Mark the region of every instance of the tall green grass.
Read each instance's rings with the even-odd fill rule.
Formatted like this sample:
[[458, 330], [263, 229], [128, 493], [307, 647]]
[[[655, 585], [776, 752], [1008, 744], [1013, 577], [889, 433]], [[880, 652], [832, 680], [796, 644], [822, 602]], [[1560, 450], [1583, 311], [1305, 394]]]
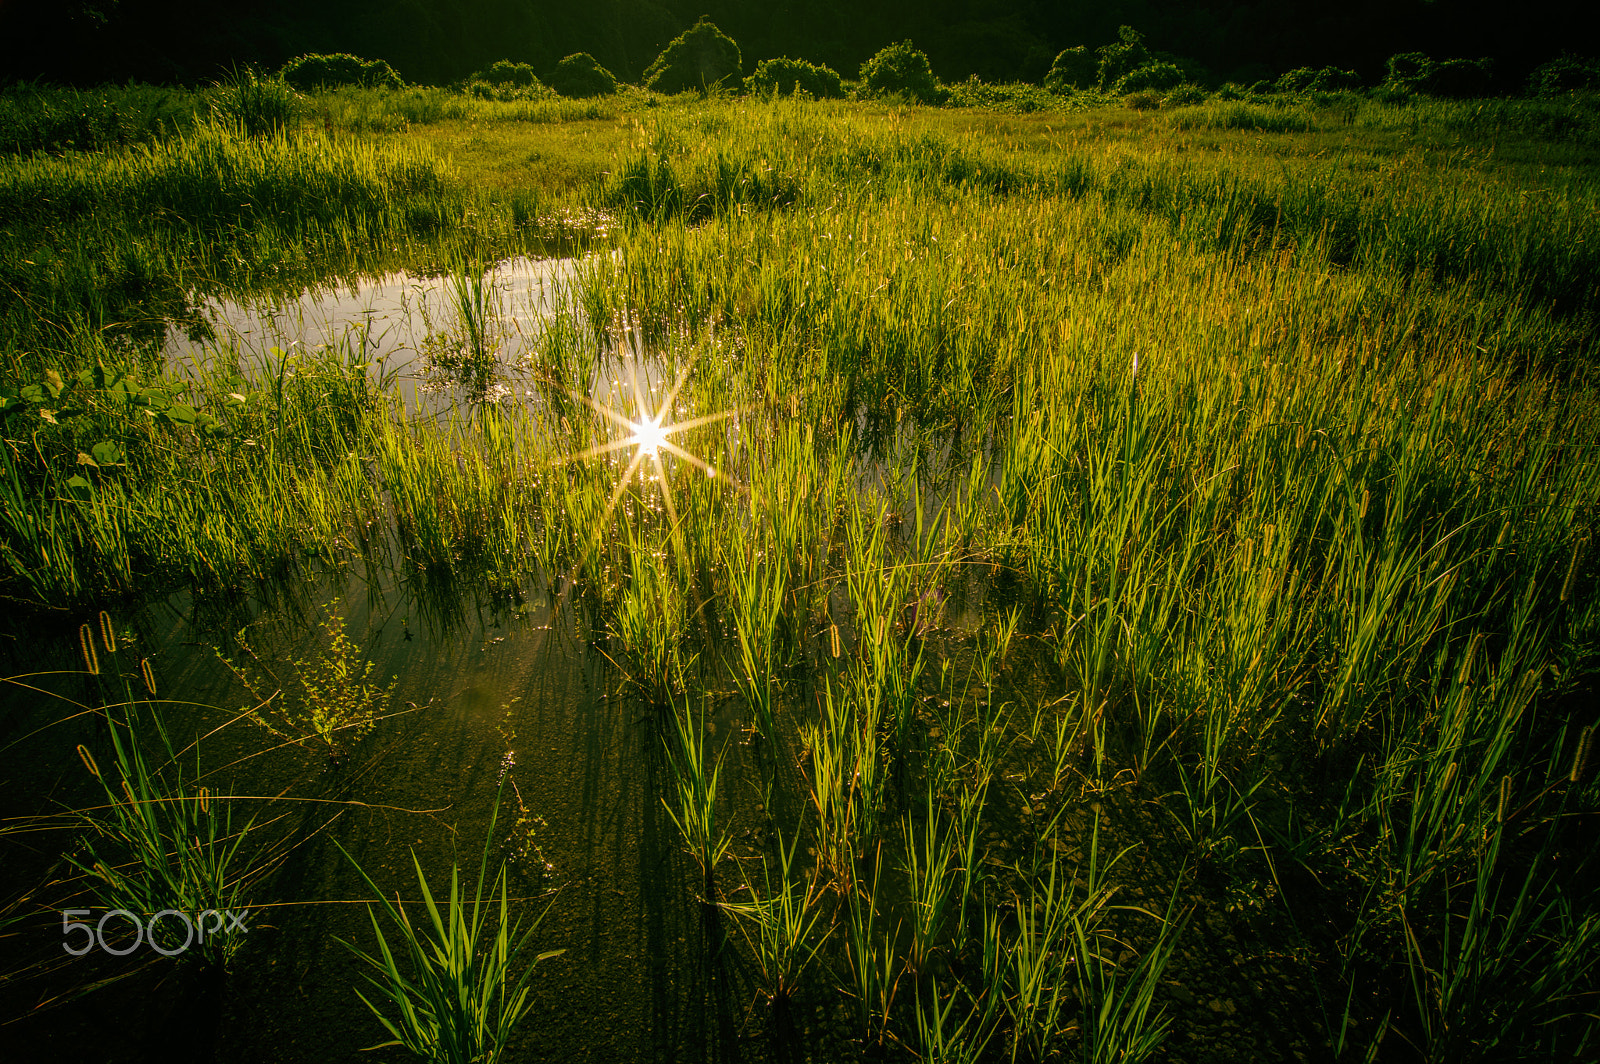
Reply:
[[[524, 396], [419, 417], [345, 349], [200, 369], [186, 382], [108, 369], [28, 376], [6, 393], [5, 547], [11, 585], [36, 601], [83, 599], [159, 577], [204, 583], [253, 575], [296, 550], [340, 558], [380, 550], [373, 527], [389, 529], [408, 566], [514, 586], [569, 577], [637, 698], [669, 707], [667, 806], [699, 868], [694, 893], [713, 902], [737, 787], [705, 725], [710, 706], [734, 698], [761, 734], [762, 807], [786, 839], [749, 903], [732, 899], [774, 1001], [827, 972], [852, 997], [861, 1038], [946, 1059], [1152, 1056], [1167, 1028], [1154, 987], [1182, 962], [1188, 902], [1337, 914], [1350, 934], [1293, 943], [1324, 1003], [1316, 1038], [1356, 1053], [1352, 1031], [1382, 1028], [1434, 1060], [1489, 1043], [1478, 1016], [1507, 1021], [1500, 1053], [1582, 1051], [1595, 1027], [1580, 1007], [1597, 904], [1591, 859], [1574, 826], [1595, 809], [1595, 782], [1575, 758], [1600, 639], [1594, 569], [1600, 423], [1592, 375], [1593, 189], [1580, 174], [1557, 174], [1547, 194], [1525, 195], [1516, 174], [1454, 163], [1373, 171], [1317, 160], [1266, 172], [1245, 150], [1200, 164], [1165, 140], [1061, 138], [1008, 146], [931, 118], [833, 104], [712, 102], [653, 115], [587, 192], [587, 206], [622, 218], [528, 358]], [[670, 438], [716, 472], [665, 454], [659, 482], [596, 403], [641, 361], [675, 382]], [[1176, 874], [1164, 913], [1116, 910], [1095, 827], [1071, 813], [1092, 800], [1113, 853], [1136, 831]], [[457, 334], [468, 349], [491, 333], [493, 309], [464, 283]], [[38, 183], [86, 181], [98, 163], [32, 160]], [[421, 203], [457, 195], [420, 163]], [[1089, 889], [1075, 885], [1064, 849], [1085, 852]], [[201, 218], [227, 215], [198, 191], [187, 209]]]

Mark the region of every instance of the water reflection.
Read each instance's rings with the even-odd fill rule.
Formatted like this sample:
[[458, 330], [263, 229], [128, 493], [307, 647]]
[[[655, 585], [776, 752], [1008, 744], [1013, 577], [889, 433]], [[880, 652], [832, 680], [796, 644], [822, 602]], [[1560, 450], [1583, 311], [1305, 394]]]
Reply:
[[[480, 401], [509, 394], [518, 375], [531, 364], [542, 340], [563, 315], [583, 324], [573, 290], [585, 257], [532, 258], [519, 256], [481, 269], [466, 267], [432, 277], [401, 271], [326, 288], [308, 288], [296, 296], [275, 295], [211, 299], [202, 303], [183, 327], [169, 330], [161, 352], [169, 365], [183, 367], [224, 351], [239, 358], [242, 369], [265, 370], [275, 348], [283, 351], [345, 345], [380, 374], [394, 374], [408, 405], [438, 408], [459, 397]], [[427, 398], [444, 392], [445, 400]]]

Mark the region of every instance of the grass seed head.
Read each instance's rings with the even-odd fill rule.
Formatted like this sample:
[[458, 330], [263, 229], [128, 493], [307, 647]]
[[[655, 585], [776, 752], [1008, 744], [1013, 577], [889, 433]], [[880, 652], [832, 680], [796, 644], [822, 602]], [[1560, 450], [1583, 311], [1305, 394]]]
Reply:
[[1591, 762], [1595, 744], [1594, 725], [1584, 726], [1580, 734], [1572, 766], [1569, 775], [1569, 783], [1576, 784], [1582, 782], [1586, 775]]
[[112, 622], [108, 612], [102, 610], [99, 614], [100, 630], [103, 642], [108, 653], [115, 653], [117, 649], [116, 639]]
[[92, 675], [99, 675], [99, 666], [92, 633], [89, 624], [82, 624], [80, 628], [80, 644], [87, 670]]
[[141, 660], [140, 667], [142, 679], [147, 692], [153, 697], [156, 693], [156, 687], [152, 668], [147, 658]]
[[77, 744], [77, 751], [78, 755], [88, 771], [97, 779], [101, 778], [101, 774], [97, 764], [92, 754], [84, 744]]

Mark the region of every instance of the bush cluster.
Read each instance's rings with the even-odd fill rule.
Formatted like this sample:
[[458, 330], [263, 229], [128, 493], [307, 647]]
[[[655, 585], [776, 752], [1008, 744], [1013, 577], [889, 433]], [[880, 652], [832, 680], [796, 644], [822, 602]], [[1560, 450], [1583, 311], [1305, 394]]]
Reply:
[[1355, 90], [1360, 87], [1360, 76], [1354, 71], [1341, 69], [1333, 66], [1327, 66], [1319, 70], [1304, 67], [1291, 70], [1279, 76], [1274, 85], [1275, 91], [1287, 93], [1319, 92], [1323, 93]]
[[844, 95], [841, 76], [829, 67], [811, 63], [805, 60], [784, 57], [767, 59], [757, 64], [746, 85], [752, 92], [763, 95], [791, 95], [801, 89], [815, 98], [838, 98]]
[[695, 25], [672, 41], [644, 72], [643, 81], [646, 88], [659, 93], [672, 94], [693, 90], [706, 93], [717, 87], [739, 89], [741, 82], [742, 58], [738, 45], [706, 18], [702, 17]]
[[586, 98], [614, 94], [617, 90], [617, 78], [586, 51], [564, 57], [556, 66], [549, 78], [551, 88], [562, 96], [572, 98]]
[[1138, 67], [1120, 77], [1112, 88], [1113, 95], [1149, 92], [1161, 93], [1175, 88], [1185, 81], [1184, 73], [1176, 64], [1168, 62], [1154, 62]]
[[478, 72], [469, 77], [469, 82], [482, 82], [489, 85], [528, 88], [542, 84], [531, 65], [506, 59], [496, 61], [484, 70]]
[[1491, 60], [1487, 58], [1473, 60], [1461, 59], [1435, 60], [1420, 51], [1393, 55], [1387, 62], [1387, 72], [1383, 87], [1389, 95], [1417, 93], [1448, 98], [1469, 98], [1487, 96], [1491, 86]]
[[1096, 84], [1098, 68], [1096, 57], [1085, 47], [1080, 45], [1058, 53], [1045, 79], [1045, 87], [1053, 92], [1061, 93], [1072, 90], [1090, 88]]
[[885, 47], [861, 65], [859, 73], [862, 88], [870, 95], [900, 94], [924, 104], [942, 103], [947, 95], [933, 75], [929, 58], [908, 39]]
[[1543, 97], [1554, 97], [1567, 92], [1600, 90], [1600, 60], [1581, 57], [1568, 53], [1537, 68], [1530, 77], [1528, 88], [1531, 95]]
[[280, 71], [285, 82], [301, 93], [348, 86], [375, 88], [401, 88], [405, 85], [397, 72], [384, 60], [367, 60], [346, 53], [308, 54], [289, 60]]

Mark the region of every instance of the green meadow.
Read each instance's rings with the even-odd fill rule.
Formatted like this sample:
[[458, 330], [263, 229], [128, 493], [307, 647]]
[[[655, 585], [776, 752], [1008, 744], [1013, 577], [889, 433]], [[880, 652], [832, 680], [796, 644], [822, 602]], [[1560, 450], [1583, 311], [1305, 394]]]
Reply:
[[[240, 77], [229, 90], [7, 91], [0, 162], [0, 591], [8, 602], [0, 835], [5, 1016], [41, 1055], [166, 1022], [207, 1033], [226, 1060], [377, 1059], [889, 1061], [1484, 1061], [1582, 1059], [1600, 1047], [1600, 869], [1596, 868], [1600, 521], [1600, 119], [1582, 99], [1443, 100], [1313, 92], [1138, 108], [1111, 97], [956, 89], [951, 105], [719, 95], [487, 99], [441, 89], [341, 89], [262, 112]], [[282, 299], [399, 272], [442, 292], [449, 311], [427, 322], [425, 396], [361, 331], [298, 346], [204, 327], [207, 301]], [[64, 911], [254, 911], [251, 931], [165, 957], [62, 954]], [[494, 267], [524, 257], [569, 260], [568, 277], [533, 326], [512, 321]]]

